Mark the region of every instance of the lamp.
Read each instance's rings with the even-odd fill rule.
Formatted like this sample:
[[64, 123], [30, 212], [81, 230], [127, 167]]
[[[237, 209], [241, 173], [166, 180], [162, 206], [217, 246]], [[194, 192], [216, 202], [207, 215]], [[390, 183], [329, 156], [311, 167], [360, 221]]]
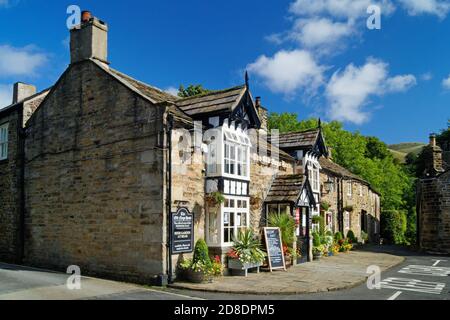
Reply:
[[334, 183], [334, 180], [332, 178], [328, 177], [328, 179], [325, 183], [324, 181], [324, 187], [325, 189], [328, 193], [332, 191]]

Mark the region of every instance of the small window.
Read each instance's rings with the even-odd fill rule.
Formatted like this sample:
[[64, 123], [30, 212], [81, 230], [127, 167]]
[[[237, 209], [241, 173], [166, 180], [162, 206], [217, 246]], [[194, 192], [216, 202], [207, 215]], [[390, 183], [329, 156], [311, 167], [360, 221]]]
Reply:
[[348, 182], [347, 183], [347, 195], [350, 197], [352, 197], [352, 182], [350, 181]]
[[362, 198], [363, 194], [363, 186], [361, 185], [359, 185], [359, 194]]
[[8, 123], [4, 124], [3, 123], [0, 127], [0, 160], [4, 160], [8, 158]]

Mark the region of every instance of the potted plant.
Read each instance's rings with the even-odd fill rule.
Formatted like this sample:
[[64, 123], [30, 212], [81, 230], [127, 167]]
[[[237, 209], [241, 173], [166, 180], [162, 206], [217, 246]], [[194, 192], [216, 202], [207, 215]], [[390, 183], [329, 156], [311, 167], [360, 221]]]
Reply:
[[353, 212], [354, 208], [352, 205], [346, 205], [343, 209], [344, 211], [349, 212]]
[[195, 283], [212, 282], [214, 277], [222, 275], [223, 271], [223, 266], [220, 261], [220, 257], [215, 257], [214, 261], [210, 259], [208, 247], [203, 239], [199, 239], [195, 246], [194, 253], [194, 257], [191, 259], [186, 259], [180, 263], [179, 268], [185, 279], [191, 282]]
[[211, 207], [215, 207], [221, 204], [225, 201], [225, 198], [222, 193], [218, 192], [213, 192], [209, 194], [208, 194], [205, 199], [207, 204]]
[[287, 214], [270, 214], [267, 220], [270, 227], [280, 228], [283, 250], [287, 267], [288, 266], [292, 266], [293, 262], [296, 257], [296, 253], [293, 248], [295, 240], [295, 230], [296, 226], [295, 219], [291, 216]]
[[255, 268], [259, 269], [263, 264], [266, 254], [261, 249], [260, 241], [259, 240], [251, 229], [247, 229], [243, 231], [240, 231], [235, 239], [234, 239], [232, 248], [228, 254], [228, 268], [233, 271], [235, 270], [244, 271], [246, 277], [249, 269]]
[[313, 253], [313, 259], [315, 260], [319, 260], [323, 255], [324, 250], [324, 246], [321, 243], [321, 238], [318, 232], [313, 232], [312, 237], [313, 235], [313, 247], [312, 251]]
[[326, 255], [329, 256], [333, 256], [334, 254], [333, 250], [332, 249], [334, 243], [334, 239], [332, 233], [329, 231], [323, 238], [323, 244], [326, 248]]
[[329, 210], [330, 206], [331, 205], [327, 202], [323, 201], [322, 203], [321, 201], [320, 207], [322, 212], [325, 212]]
[[363, 244], [363, 245], [368, 242], [369, 238], [367, 233], [363, 231], [361, 231], [361, 244]]

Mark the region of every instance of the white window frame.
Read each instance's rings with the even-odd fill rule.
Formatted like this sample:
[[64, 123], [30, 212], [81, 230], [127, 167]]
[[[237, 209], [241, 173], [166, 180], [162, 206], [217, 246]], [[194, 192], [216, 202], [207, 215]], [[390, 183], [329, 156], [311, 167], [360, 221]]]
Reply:
[[[228, 131], [224, 131], [223, 141], [223, 162], [222, 173], [223, 177], [250, 181], [250, 151], [249, 138], [245, 136], [242, 136], [237, 133], [230, 132]], [[242, 174], [238, 174], [239, 165], [241, 166]], [[226, 170], [228, 165], [229, 165], [230, 170]], [[233, 137], [230, 139], [230, 135]], [[234, 154], [232, 151], [234, 148]], [[231, 170], [233, 164], [233, 170]]]
[[[220, 225], [221, 229], [220, 240], [221, 246], [231, 246], [233, 243], [233, 237], [237, 236], [239, 229], [244, 229], [249, 228], [250, 224], [249, 220], [250, 216], [249, 212], [250, 202], [248, 197], [225, 196], [225, 202], [221, 204], [220, 217]], [[225, 213], [233, 214], [234, 225], [225, 227]], [[244, 226], [237, 226], [237, 220], [238, 214], [245, 214], [246, 222]], [[225, 229], [232, 230], [231, 235], [230, 233], [229, 241], [225, 242]], [[238, 208], [238, 201], [246, 202], [246, 208]], [[233, 207], [226, 207], [227, 201], [233, 201]], [[231, 221], [231, 216], [229, 218]]]
[[352, 181], [348, 181], [347, 184], [347, 196], [351, 198], [353, 194], [353, 190], [352, 188], [353, 186]]
[[313, 192], [319, 192], [320, 190], [320, 176], [319, 169], [318, 165], [314, 164], [315, 163], [310, 162], [308, 166], [308, 174], [310, 178], [311, 185]]
[[8, 146], [9, 136], [8, 138], [9, 132], [9, 123], [5, 123], [0, 125], [0, 160], [4, 160], [8, 159]]
[[363, 195], [363, 186], [361, 183], [359, 186], [359, 194], [361, 198]]

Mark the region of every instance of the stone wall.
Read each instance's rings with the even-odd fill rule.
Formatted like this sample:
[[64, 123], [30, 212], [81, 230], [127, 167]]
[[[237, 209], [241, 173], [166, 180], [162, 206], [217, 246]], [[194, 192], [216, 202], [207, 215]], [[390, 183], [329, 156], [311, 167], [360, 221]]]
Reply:
[[100, 275], [115, 278], [147, 283], [153, 279], [153, 275], [165, 273], [165, 262], [166, 246], [164, 193], [162, 189], [164, 177], [164, 157], [161, 145], [163, 140], [163, 108], [155, 106], [125, 87], [89, 60], [71, 66], [56, 84], [53, 91], [29, 120], [26, 130], [25, 204], [26, 208], [26, 262], [32, 265], [64, 270], [70, 265], [79, 265], [83, 274]]
[[450, 171], [446, 172], [438, 177], [420, 180], [418, 194], [418, 204], [419, 244], [422, 250], [433, 252], [450, 254]]
[[10, 262], [19, 262], [21, 246], [20, 237], [20, 201], [21, 195], [20, 178], [21, 174], [18, 135], [18, 126], [21, 122], [20, 119], [21, 117], [19, 108], [16, 108], [0, 117], [0, 125], [8, 122], [8, 159], [0, 161], [0, 260]]
[[[355, 180], [342, 179], [343, 197], [343, 207], [352, 206], [353, 210], [350, 214], [350, 227], [344, 230], [345, 236], [349, 230], [352, 230], [359, 239], [361, 239], [361, 215], [364, 210], [367, 213], [366, 226], [370, 241], [378, 241], [381, 209], [380, 208], [380, 200], [379, 195], [374, 192], [365, 183]], [[331, 205], [330, 206], [329, 212], [333, 213], [333, 232], [337, 232], [339, 229], [338, 214], [338, 184], [340, 180], [334, 175], [321, 171], [321, 201], [326, 202]], [[323, 183], [327, 181], [329, 177], [336, 179], [331, 193], [326, 191]], [[352, 194], [350, 197], [348, 194], [347, 184], [350, 180], [352, 183]], [[360, 194], [360, 185], [362, 188], [362, 197]]]
[[250, 194], [250, 224], [254, 229], [255, 231], [259, 232], [262, 227], [266, 226], [265, 215], [264, 201], [271, 186], [274, 178], [278, 175], [294, 174], [295, 165], [293, 159], [292, 161], [280, 159], [281, 165], [277, 166], [266, 161], [269, 158], [263, 157], [252, 151], [251, 156], [251, 171]]
[[[183, 141], [187, 138], [193, 140], [193, 134], [186, 130], [180, 131], [174, 130], [172, 137], [172, 211], [175, 212], [179, 206], [188, 208], [190, 212], [194, 215], [194, 244], [199, 239], [205, 239], [205, 174], [204, 157], [200, 148], [191, 148], [192, 144], [188, 145]], [[175, 266], [182, 256], [173, 256], [173, 266]], [[193, 254], [189, 254], [184, 256], [189, 258]]]

